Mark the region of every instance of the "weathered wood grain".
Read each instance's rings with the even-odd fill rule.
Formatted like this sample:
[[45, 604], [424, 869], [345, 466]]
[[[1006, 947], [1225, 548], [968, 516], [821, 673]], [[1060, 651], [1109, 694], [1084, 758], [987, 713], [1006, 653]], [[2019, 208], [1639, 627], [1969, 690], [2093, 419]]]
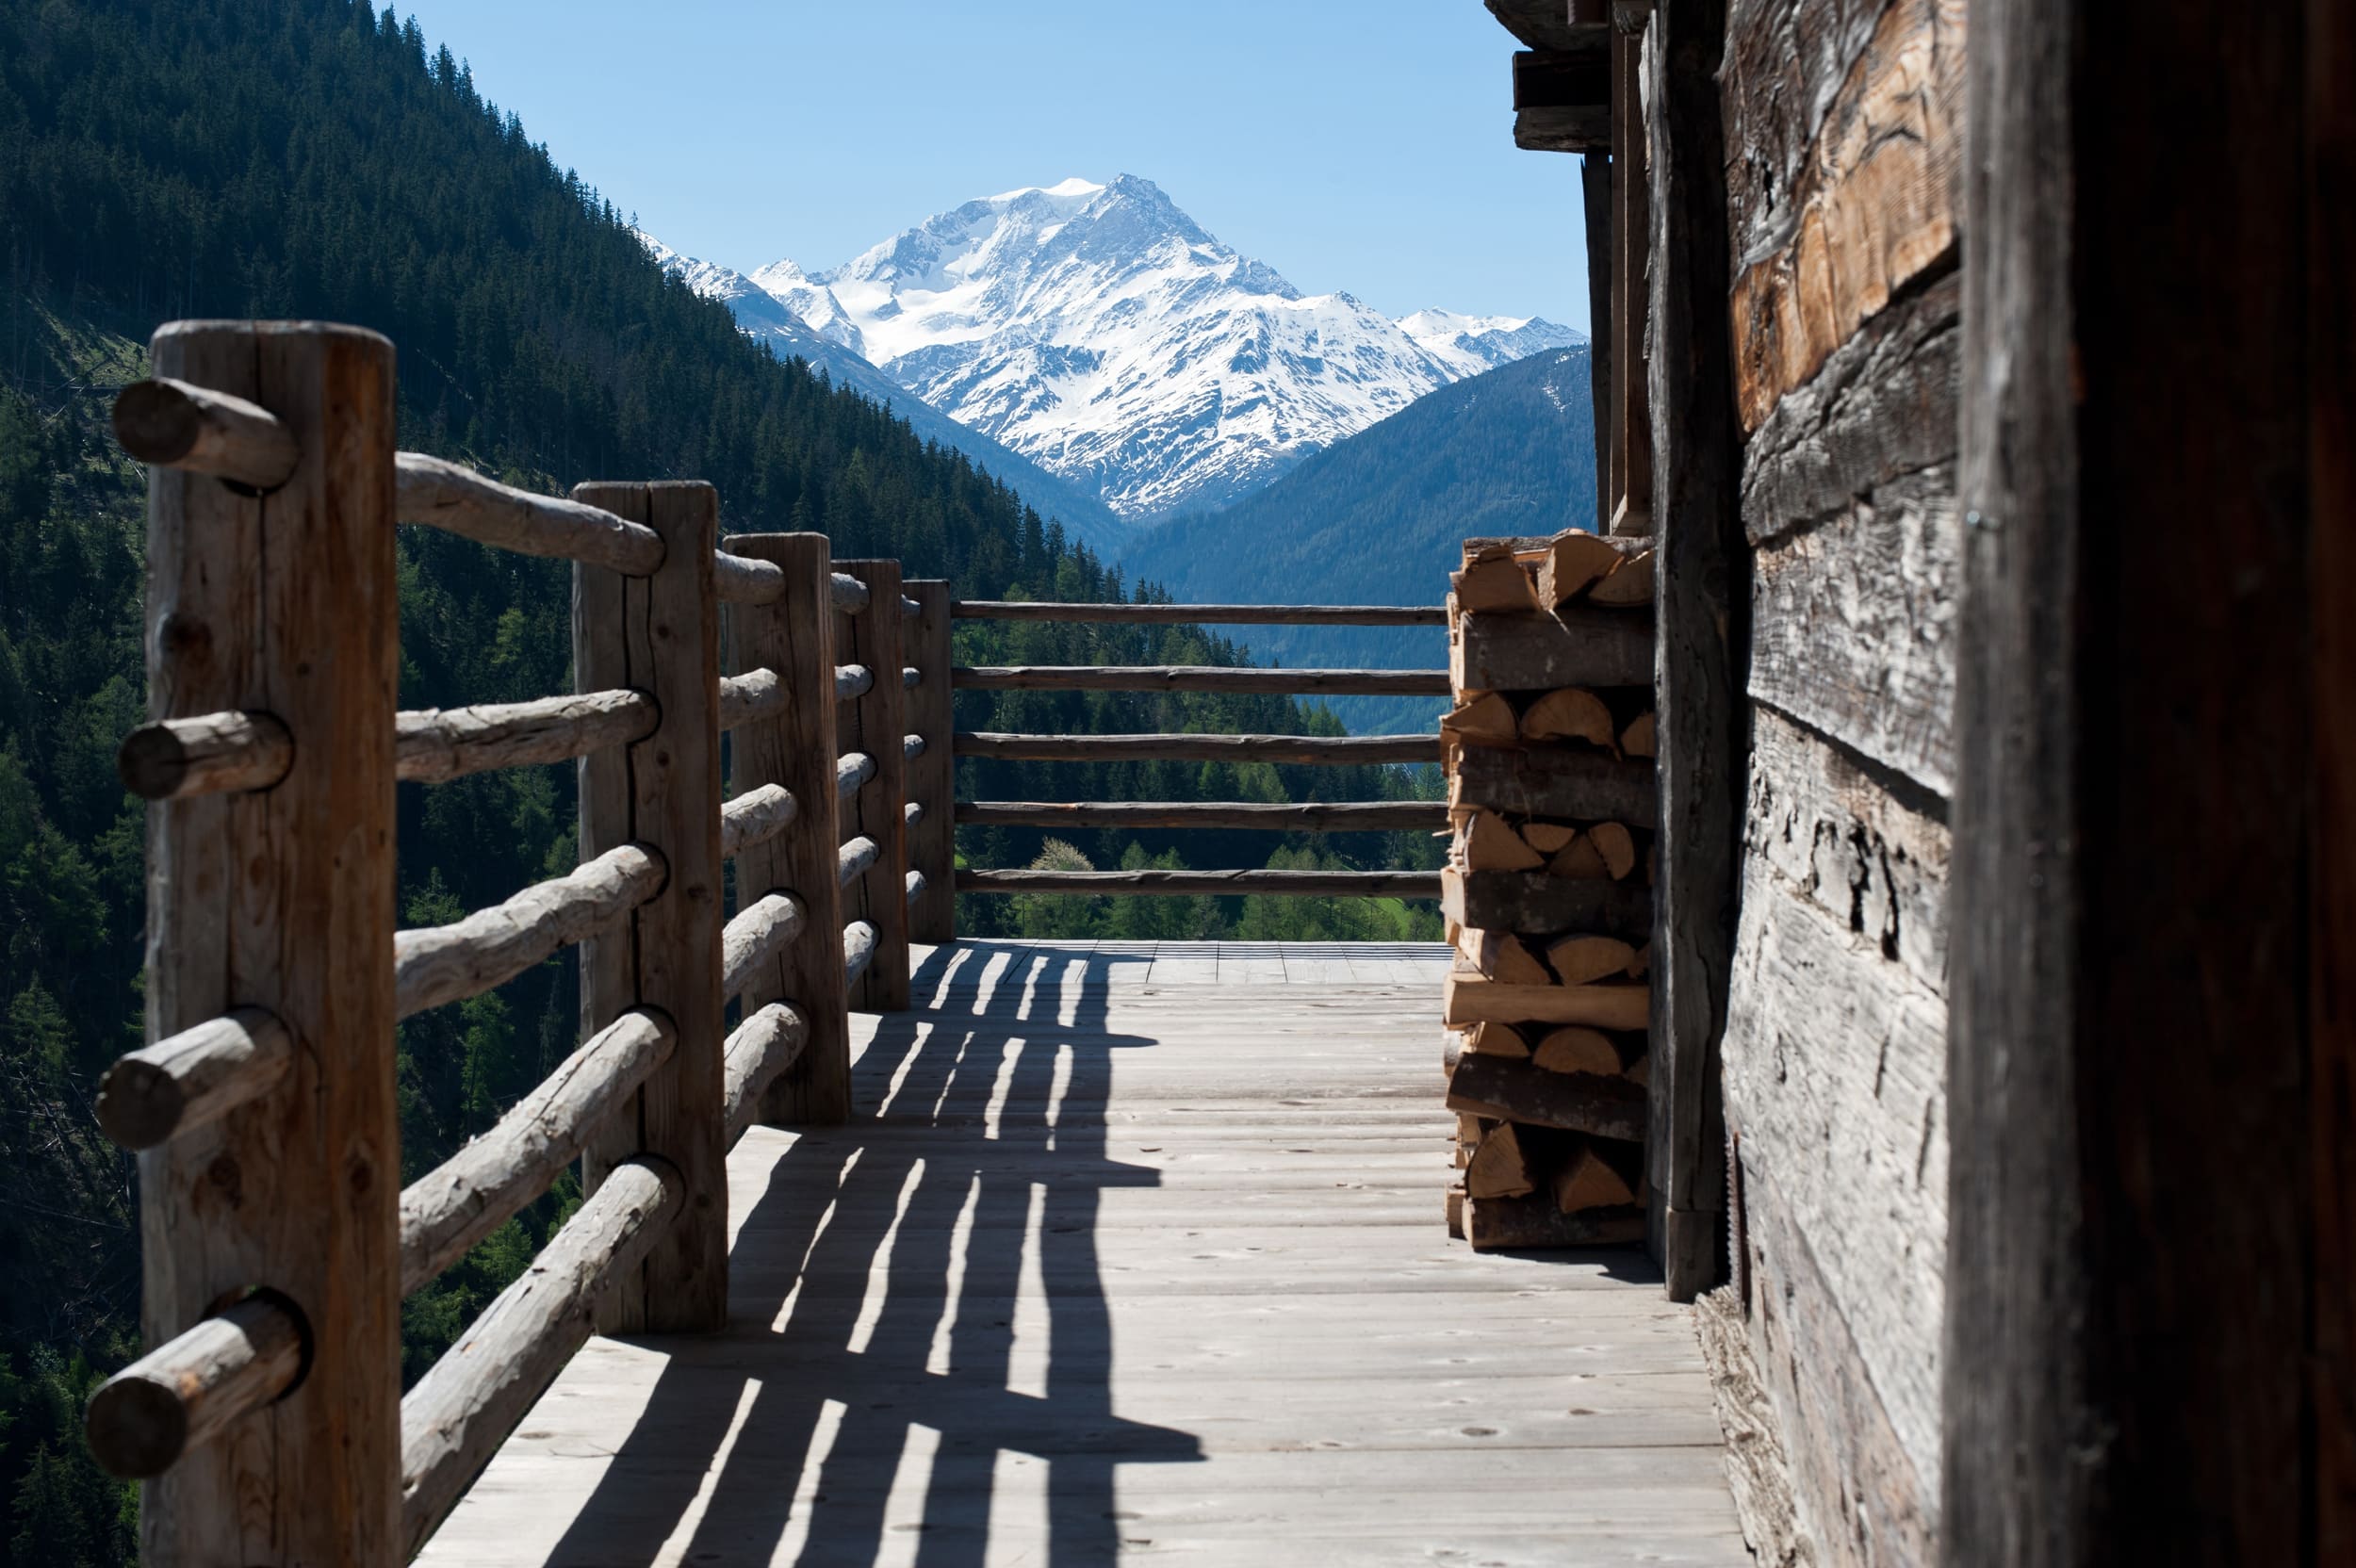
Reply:
[[664, 560], [664, 542], [649, 528], [579, 498], [544, 496], [505, 485], [459, 464], [416, 452], [401, 452], [397, 459], [399, 521], [431, 527], [518, 553], [568, 559], [631, 577], [646, 577]]
[[267, 1010], [248, 1007], [205, 1021], [117, 1060], [102, 1079], [94, 1111], [103, 1130], [121, 1148], [135, 1151], [155, 1147], [184, 1132], [190, 1131], [275, 1088], [292, 1069], [292, 1039], [283, 1024]]
[[1728, 1480], [1744, 1535], [1760, 1568], [1811, 1568], [1816, 1560], [1809, 1524], [1795, 1493], [1779, 1421], [1744, 1319], [1748, 1310], [1736, 1287], [1730, 1284], [1704, 1293], [1693, 1305], [1697, 1336], [1710, 1369], [1714, 1407], [1726, 1437]]
[[302, 454], [293, 432], [266, 409], [233, 394], [163, 376], [133, 383], [118, 393], [111, 411], [112, 429], [122, 449], [142, 463], [221, 478], [261, 492], [275, 489], [292, 474]]
[[116, 763], [123, 787], [144, 799], [158, 800], [197, 794], [237, 792], [267, 789], [284, 776], [292, 760], [292, 743], [284, 725], [270, 714], [231, 711], [155, 722], [136, 728], [123, 741]]
[[1450, 679], [1459, 691], [1535, 691], [1566, 686], [1628, 687], [1651, 685], [1654, 675], [1654, 633], [1649, 614], [1571, 604], [1555, 616], [1465, 613], [1455, 628], [1450, 649]]
[[296, 753], [285, 778], [267, 792], [155, 803], [148, 812], [147, 1039], [155, 1043], [244, 1005], [268, 1009], [294, 1038], [295, 1066], [277, 1087], [139, 1156], [143, 1337], [160, 1346], [257, 1283], [282, 1292], [312, 1325], [311, 1364], [301, 1386], [241, 1424], [237, 1442], [201, 1445], [141, 1492], [140, 1560], [161, 1566], [303, 1560], [391, 1567], [394, 1558], [399, 1303], [394, 1258], [398, 1143], [392, 1057], [393, 735], [398, 648], [393, 530], [393, 348], [374, 333], [314, 323], [211, 322], [168, 324], [151, 346], [155, 374], [226, 392], [268, 410], [290, 430], [303, 457], [283, 485], [260, 498], [175, 468], [150, 471], [146, 638], [151, 719], [234, 710], [270, 712], [287, 727]]
[[1449, 780], [1449, 808], [1479, 808], [1513, 814], [1590, 822], [1610, 820], [1649, 827], [1656, 814], [1656, 768], [1649, 759], [1622, 759], [1596, 748], [1542, 743], [1503, 746], [1467, 744], [1460, 748]]
[[809, 1041], [809, 1021], [800, 1010], [783, 1002], [771, 1002], [749, 1013], [727, 1039], [724, 1054], [726, 1070], [725, 1111], [728, 1140], [733, 1143], [755, 1119], [761, 1097], [777, 1076], [791, 1067]]
[[1612, 1030], [1643, 1030], [1649, 1021], [1649, 987], [1632, 984], [1567, 986], [1546, 984], [1516, 984], [1492, 980], [1475, 971], [1460, 970], [1448, 975], [1444, 993], [1443, 1022], [1457, 1028], [1481, 1022], [1579, 1024]]
[[[724, 677], [720, 682], [719, 721], [722, 730], [730, 731], [755, 721], [777, 717], [792, 698], [775, 671], [755, 669], [737, 676]], [[840, 667], [837, 672], [838, 691], [842, 679]]]
[[1649, 939], [1653, 927], [1653, 891], [1633, 882], [1549, 876], [1537, 873], [1488, 872], [1466, 873], [1449, 867], [1439, 874], [1443, 914], [1464, 926], [1504, 930], [1530, 935], [1566, 933], [1607, 936], [1632, 942]]
[[762, 605], [774, 602], [783, 591], [783, 580], [778, 569], [769, 563], [720, 549], [713, 556], [714, 592], [721, 601], [733, 604]]
[[1488, 1054], [1467, 1054], [1460, 1059], [1450, 1077], [1447, 1094], [1448, 1108], [1468, 1114], [1570, 1130], [1592, 1135], [1628, 1140], [1642, 1139], [1646, 1126], [1644, 1089], [1622, 1077], [1558, 1073], [1537, 1068], [1529, 1062]]
[[1549, 1194], [1540, 1193], [1520, 1197], [1469, 1198], [1464, 1206], [1464, 1235], [1475, 1251], [1636, 1244], [1644, 1239], [1645, 1221], [1643, 1213], [1632, 1206], [1618, 1212], [1607, 1210], [1562, 1214]]
[[396, 1015], [401, 1019], [494, 989], [568, 946], [614, 928], [663, 888], [667, 877], [664, 858], [646, 845], [621, 844], [561, 876], [535, 885], [500, 903], [448, 925], [402, 930], [396, 935], [394, 947]]
[[[875, 783], [841, 801], [837, 831], [843, 841], [865, 836], [877, 845], [877, 854], [858, 877], [843, 887], [840, 908], [843, 919], [865, 921], [877, 934], [874, 957], [849, 996], [853, 1007], [888, 1011], [908, 1005], [910, 966], [905, 877], [908, 866], [905, 807], [909, 762], [905, 688], [883, 681], [859, 699], [840, 707], [837, 718], [838, 747], [843, 752], [863, 751], [876, 760]], [[880, 668], [898, 666], [906, 645], [906, 616], [900, 563], [887, 560], [836, 561], [835, 571], [864, 582], [872, 596], [868, 610], [837, 623], [838, 657]]]
[[625, 745], [649, 735], [660, 718], [656, 703], [644, 692], [619, 690], [584, 693], [509, 704], [485, 704], [448, 710], [405, 710], [397, 715], [396, 776], [404, 782], [437, 783], [488, 770], [573, 760], [595, 751]]
[[851, 798], [874, 781], [877, 775], [877, 765], [873, 758], [862, 752], [851, 752], [836, 759], [834, 773], [834, 797], [838, 802]]
[[1943, 796], [1952, 789], [1955, 765], [1953, 718], [1962, 527], [1950, 471], [1934, 467], [1902, 478], [1827, 522], [1759, 551], [1753, 564], [1750, 694]]
[[920, 662], [905, 671], [906, 708], [909, 728], [928, 741], [925, 753], [908, 762], [906, 776], [907, 800], [904, 810], [910, 874], [924, 877], [924, 891], [911, 900], [908, 912], [910, 941], [934, 944], [951, 940], [955, 934], [955, 818], [954, 694], [950, 674], [953, 657], [949, 585], [943, 580], [910, 580], [903, 585], [919, 608], [907, 629], [908, 653]]
[[[1964, 63], [1964, 0], [1893, 0], [1851, 65], [1797, 169], [1785, 170], [1780, 206], [1769, 244], [1744, 243], [1731, 290], [1738, 407], [1745, 429], [1757, 429], [1781, 396], [1808, 381], [1835, 350], [1902, 290], [1952, 254], [1955, 242]], [[1752, 188], [1737, 186], [1738, 201]]]
[[686, 1185], [669, 1163], [648, 1155], [614, 1166], [522, 1275], [499, 1295], [435, 1365], [401, 1400], [401, 1524], [404, 1552], [415, 1553], [542, 1392], [591, 1333], [601, 1298], [624, 1284], [685, 1209]]
[[722, 945], [722, 995], [732, 999], [744, 993], [762, 970], [785, 948], [794, 942], [807, 927], [807, 912], [799, 899], [788, 892], [771, 892], [749, 902], [724, 927]]
[[1763, 546], [1791, 531], [1835, 516], [1895, 481], [1928, 467], [1952, 468], [1957, 445], [1961, 273], [1951, 271], [1875, 315], [1829, 355], [1813, 378], [1786, 393], [1743, 447], [1741, 508], [1750, 544]]
[[792, 793], [777, 784], [762, 784], [727, 802], [722, 808], [722, 855], [732, 859], [748, 850], [762, 844], [793, 825], [799, 816], [799, 805]]
[[853, 791], [859, 787], [859, 762], [835, 756], [837, 710], [827, 685], [837, 662], [834, 630], [838, 611], [828, 540], [819, 533], [732, 536], [730, 550], [779, 565], [786, 591], [770, 606], [736, 609], [728, 618], [728, 662], [733, 669], [773, 668], [792, 699], [782, 711], [735, 731], [732, 756], [737, 788], [774, 783], [808, 805], [792, 829], [745, 852], [737, 862], [739, 889], [793, 891], [806, 909], [805, 931], [746, 985], [742, 1000], [748, 1017], [773, 1002], [788, 1004], [807, 1023], [808, 1039], [794, 1060], [772, 1078], [758, 1099], [758, 1119], [777, 1123], [838, 1124], [850, 1114], [848, 1021], [843, 979], [842, 914], [835, 875], [843, 763]]
[[711, 485], [689, 482], [580, 485], [575, 498], [646, 524], [666, 546], [663, 563], [646, 579], [627, 580], [586, 564], [575, 567], [575, 666], [577, 681], [597, 688], [623, 686], [648, 692], [662, 714], [655, 731], [625, 751], [582, 760], [580, 838], [583, 857], [604, 854], [618, 839], [660, 853], [668, 873], [660, 890], [632, 909], [622, 926], [584, 946], [580, 966], [583, 1035], [593, 1034], [632, 1008], [661, 1009], [676, 1026], [679, 1043], [624, 1109], [593, 1133], [583, 1153], [584, 1185], [594, 1192], [609, 1172], [646, 1154], [667, 1161], [684, 1193], [677, 1220], [598, 1298], [599, 1325], [613, 1331], [679, 1331], [715, 1328], [726, 1317], [727, 1263], [722, 1048], [726, 1026], [722, 981], [725, 866], [720, 844], [719, 617], [713, 573], [719, 499]]
[[282, 1296], [267, 1294], [247, 1297], [196, 1324], [108, 1379], [93, 1393], [85, 1413], [84, 1432], [93, 1457], [107, 1473], [124, 1478], [149, 1479], [163, 1475], [188, 1450], [208, 1445], [292, 1388], [303, 1371], [305, 1328]]
[[425, 1286], [540, 1195], [581, 1152], [592, 1131], [616, 1111], [676, 1050], [678, 1031], [666, 1016], [646, 1010], [631, 1010], [585, 1041], [487, 1131], [401, 1191], [400, 1208], [401, 1283], [404, 1297]]

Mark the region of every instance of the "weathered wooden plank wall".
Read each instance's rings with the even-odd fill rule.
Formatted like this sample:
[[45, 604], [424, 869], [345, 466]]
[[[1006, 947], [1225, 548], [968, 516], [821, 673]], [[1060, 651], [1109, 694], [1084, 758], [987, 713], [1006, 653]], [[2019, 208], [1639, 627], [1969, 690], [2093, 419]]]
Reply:
[[1752, 1348], [1785, 1437], [1799, 1513], [1825, 1563], [1921, 1563], [1938, 1549], [1946, 1217], [1946, 893], [1961, 522], [1955, 494], [1964, 0], [1731, 0], [1720, 83], [1731, 255], [1726, 305], [1741, 432], [1741, 523], [1749, 547], [1748, 777], [1724, 1058], [1726, 1117], [1741, 1163], [1737, 1227]]

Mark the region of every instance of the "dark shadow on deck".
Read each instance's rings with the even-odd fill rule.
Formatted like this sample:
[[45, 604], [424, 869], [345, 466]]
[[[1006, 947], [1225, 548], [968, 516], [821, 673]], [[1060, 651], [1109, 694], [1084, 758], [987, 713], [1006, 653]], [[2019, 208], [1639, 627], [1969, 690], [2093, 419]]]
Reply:
[[[1157, 1171], [1105, 1159], [1105, 1115], [1114, 1053], [1155, 1042], [1106, 1031], [1106, 974], [1121, 957], [1020, 952], [994, 982], [982, 979], [991, 950], [943, 946], [916, 977], [915, 994], [933, 1004], [886, 1018], [856, 1070], [854, 1122], [804, 1135], [778, 1161], [766, 1194], [746, 1217], [732, 1257], [731, 1327], [723, 1336], [661, 1342], [671, 1357], [644, 1415], [547, 1563], [566, 1568], [641, 1568], [678, 1529], [705, 1480], [704, 1456], [728, 1451], [683, 1560], [692, 1563], [768, 1563], [792, 1527], [796, 1493], [814, 1450], [823, 1454], [796, 1564], [868, 1564], [885, 1541], [887, 1499], [913, 1425], [937, 1430], [915, 1561], [926, 1568], [963, 1568], [984, 1561], [1001, 1451], [1031, 1456], [1047, 1465], [1048, 1562], [1072, 1568], [1113, 1562], [1120, 1548], [1113, 1489], [1116, 1464], [1200, 1461], [1194, 1434], [1121, 1420], [1109, 1407], [1110, 1320], [1095, 1251], [1099, 1190], [1109, 1185], [1156, 1185]], [[1039, 1208], [1037, 1265], [1045, 1281], [1050, 1333], [1044, 1397], [1008, 1390], [1015, 1316], [1035, 1192]], [[889, 1269], [881, 1315], [861, 1325], [871, 1266]], [[1002, 1076], [1006, 1079], [994, 1139], [981, 1134]], [[961, 1279], [952, 1243], [970, 1205]], [[926, 1370], [945, 1323], [946, 1370]], [[1068, 1077], [1056, 1095], [1057, 1057], [1069, 1053]]]

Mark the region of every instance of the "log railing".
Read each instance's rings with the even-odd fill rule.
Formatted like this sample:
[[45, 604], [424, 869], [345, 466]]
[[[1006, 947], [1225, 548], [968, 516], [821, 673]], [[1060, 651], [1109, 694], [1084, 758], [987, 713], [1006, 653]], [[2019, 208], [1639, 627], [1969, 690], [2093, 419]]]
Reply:
[[[1264, 829], [1284, 832], [1441, 831], [1449, 825], [1445, 802], [1251, 803], [1108, 802], [1059, 803], [978, 800], [956, 803], [956, 823], [976, 825], [1149, 828]], [[957, 756], [1074, 761], [1162, 760], [1341, 764], [1438, 762], [1442, 749], [1437, 736], [1303, 736], [1193, 734], [1025, 734], [958, 732], [953, 741]], [[957, 690], [1204, 693], [1247, 694], [1446, 695], [1451, 689], [1447, 670], [1305, 669], [1091, 665], [954, 667], [950, 681]], [[1438, 898], [1437, 873], [1373, 872], [962, 869], [956, 873], [956, 890], [989, 893], [1045, 892], [1183, 895], [1260, 893], [1320, 896]], [[1160, 625], [1446, 626], [1444, 607], [1205, 605], [958, 601], [946, 608], [955, 619]]]
[[[123, 747], [124, 783], [149, 801], [148, 1046], [118, 1061], [101, 1086], [101, 1126], [139, 1155], [148, 1353], [95, 1394], [85, 1425], [95, 1456], [115, 1474], [142, 1478], [141, 1557], [154, 1564], [274, 1560], [392, 1565], [417, 1550], [547, 1383], [592, 1331], [709, 1331], [726, 1317], [727, 1147], [753, 1121], [839, 1122], [849, 1115], [849, 1009], [907, 1004], [910, 942], [949, 939], [952, 887], [947, 584], [903, 581], [895, 561], [835, 562], [820, 534], [718, 535], [718, 497], [703, 483], [590, 484], [548, 498], [393, 445], [392, 345], [369, 332], [316, 323], [184, 322], [155, 335], [155, 375], [118, 400], [118, 437], [151, 471], [147, 653], [152, 718]], [[575, 692], [520, 703], [400, 712], [394, 524], [415, 523], [572, 565]], [[582, 1043], [487, 1132], [402, 1189], [393, 1073], [396, 1021], [480, 994], [578, 946]], [[395, 931], [394, 787], [567, 760], [578, 767], [581, 864], [447, 926]], [[587, 1197], [530, 1267], [402, 1396], [400, 1307], [579, 1162]]]

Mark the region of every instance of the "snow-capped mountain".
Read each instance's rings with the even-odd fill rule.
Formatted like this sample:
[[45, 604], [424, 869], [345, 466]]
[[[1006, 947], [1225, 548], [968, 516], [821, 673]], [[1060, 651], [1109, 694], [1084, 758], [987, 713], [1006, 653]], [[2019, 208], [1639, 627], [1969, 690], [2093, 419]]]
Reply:
[[1124, 174], [1104, 185], [1075, 179], [971, 202], [890, 238], [840, 267], [812, 274], [783, 259], [740, 279], [768, 297], [757, 302], [713, 277], [695, 286], [729, 302], [748, 333], [774, 334], [771, 304], [837, 349], [861, 355], [932, 407], [1097, 496], [1118, 514], [1137, 521], [1227, 503], [1265, 484], [1303, 457], [1394, 414], [1432, 390], [1542, 350], [1584, 341], [1582, 335], [1538, 320], [1425, 312], [1396, 322], [1345, 293], [1306, 296], [1273, 270], [1218, 241], [1149, 181]]

